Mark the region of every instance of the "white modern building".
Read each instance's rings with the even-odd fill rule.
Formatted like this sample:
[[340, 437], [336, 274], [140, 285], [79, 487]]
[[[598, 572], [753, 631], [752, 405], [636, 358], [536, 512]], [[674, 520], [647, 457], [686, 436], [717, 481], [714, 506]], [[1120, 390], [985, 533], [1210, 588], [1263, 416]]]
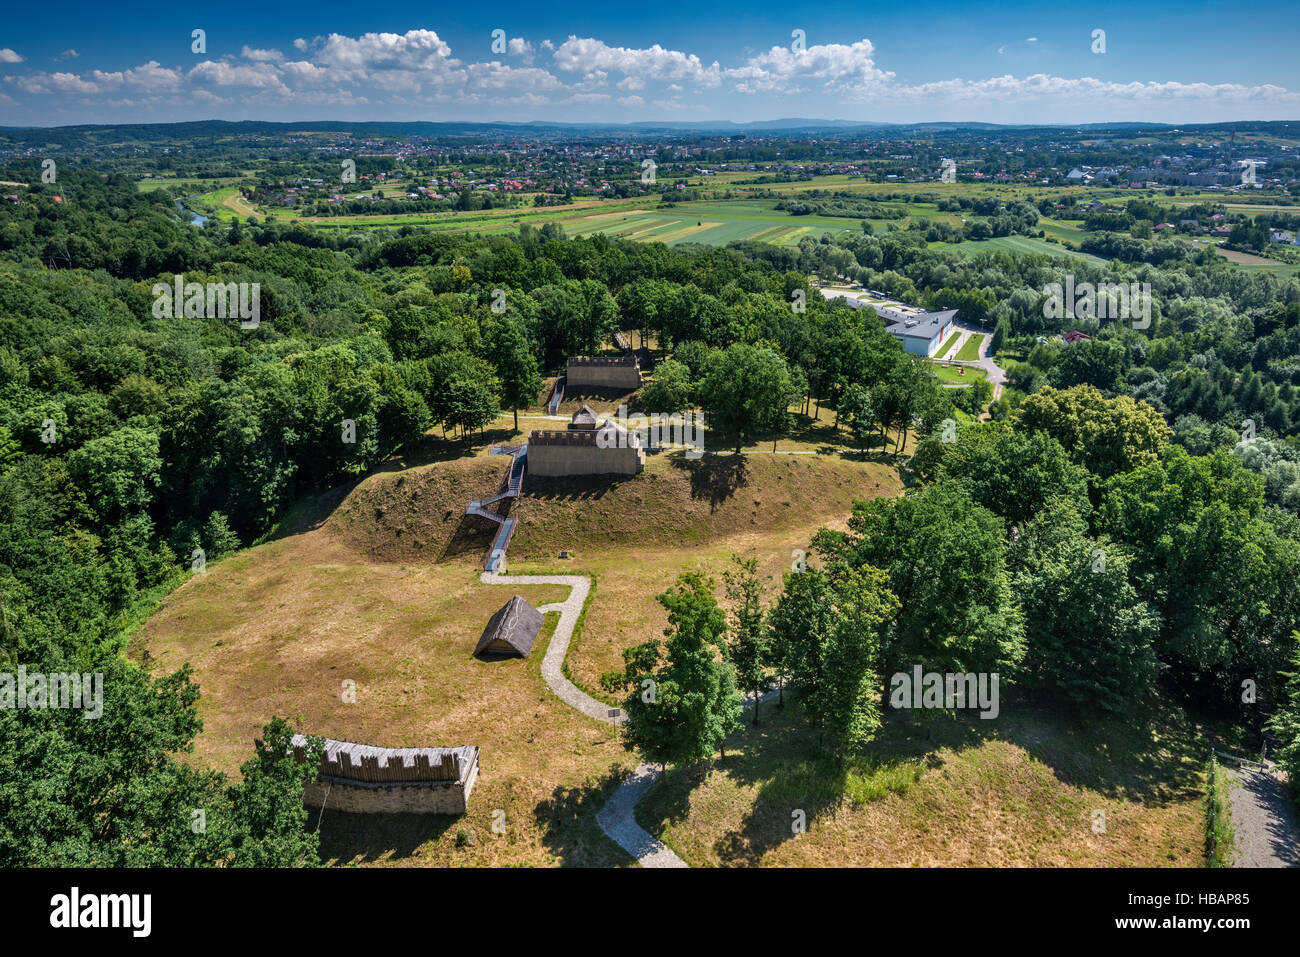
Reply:
[[896, 301], [871, 298], [872, 293], [855, 293], [841, 290], [823, 289], [822, 293], [828, 299], [843, 298], [850, 307], [856, 309], [866, 307], [872, 308], [885, 324], [886, 330], [900, 339], [907, 353], [933, 357], [953, 330], [957, 309], [929, 312]]

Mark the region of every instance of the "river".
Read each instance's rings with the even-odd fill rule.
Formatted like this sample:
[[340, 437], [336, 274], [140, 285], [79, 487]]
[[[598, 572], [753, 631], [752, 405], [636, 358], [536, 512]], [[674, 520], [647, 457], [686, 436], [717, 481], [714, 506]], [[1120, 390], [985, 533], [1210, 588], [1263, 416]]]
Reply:
[[191, 218], [191, 224], [197, 226], [202, 227], [209, 221], [208, 218], [197, 213], [185, 206], [182, 200], [177, 199], [176, 204], [181, 210], [190, 214]]

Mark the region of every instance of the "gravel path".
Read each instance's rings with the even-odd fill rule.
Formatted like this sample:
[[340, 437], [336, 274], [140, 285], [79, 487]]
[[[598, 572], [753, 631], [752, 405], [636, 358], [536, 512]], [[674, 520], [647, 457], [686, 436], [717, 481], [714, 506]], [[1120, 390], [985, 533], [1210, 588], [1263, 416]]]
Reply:
[[1271, 868], [1300, 867], [1300, 830], [1297, 826], [1295, 807], [1286, 785], [1277, 772], [1244, 766], [1226, 768], [1232, 782], [1229, 801], [1236, 845], [1233, 866], [1249, 868]]
[[[574, 629], [590, 591], [590, 579], [580, 575], [534, 575], [512, 576], [484, 571], [480, 579], [484, 584], [558, 585], [571, 587], [569, 597], [561, 602], [538, 607], [542, 613], [557, 611], [561, 616], [546, 650], [541, 669], [543, 677], [559, 697], [572, 707], [599, 721], [617, 725], [617, 717], [610, 714], [611, 707], [584, 692], [563, 675], [563, 664]], [[661, 769], [643, 762], [618, 788], [596, 817], [601, 830], [630, 854], [644, 867], [667, 868], [688, 867], [675, 853], [639, 826], [635, 821], [634, 809], [638, 801], [660, 776]]]
[[634, 813], [636, 804], [662, 774], [661, 768], [643, 762], [619, 787], [606, 805], [597, 815], [597, 821], [603, 832], [627, 851], [644, 867], [657, 868], [684, 868], [689, 866], [663, 843], [654, 838], [636, 823]]

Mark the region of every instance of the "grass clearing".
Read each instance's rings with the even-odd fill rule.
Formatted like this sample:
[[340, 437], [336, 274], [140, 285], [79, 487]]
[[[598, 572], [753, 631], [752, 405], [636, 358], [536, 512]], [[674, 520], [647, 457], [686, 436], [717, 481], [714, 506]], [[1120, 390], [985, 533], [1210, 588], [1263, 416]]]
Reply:
[[981, 346], [985, 338], [985, 334], [979, 333], [972, 333], [966, 340], [959, 351], [956, 357], [957, 361], [975, 361], [979, 359]]
[[[1069, 718], [1033, 708], [1004, 691], [1002, 712], [996, 721], [946, 715], [916, 716], [888, 711], [879, 737], [840, 765], [822, 751], [815, 735], [797, 716], [797, 703], [788, 699], [785, 710], [764, 703], [758, 727], [748, 726], [728, 743], [728, 757], [673, 771], [638, 804], [637, 819], [693, 866], [983, 866], [1200, 866], [1204, 831], [1202, 747], [1196, 724], [1175, 708], [1161, 704], [1148, 719], [1126, 726], [1110, 723], [1077, 724]], [[791, 817], [800, 809], [806, 816], [807, 832], [794, 836]], [[1106, 833], [1093, 834], [1093, 813], [1105, 812]]]
[[[385, 746], [476, 744], [482, 748], [480, 776], [464, 818], [323, 814], [323, 852], [332, 863], [384, 866], [627, 866], [631, 859], [599, 833], [594, 816], [636, 757], [624, 751], [611, 728], [592, 721], [560, 701], [541, 679], [540, 665], [556, 616], [551, 614], [530, 658], [483, 663], [470, 654], [489, 616], [517, 591], [536, 606], [562, 599], [569, 590], [561, 586], [491, 587], [477, 580], [495, 525], [463, 513], [467, 501], [495, 491], [509, 464], [479, 444], [460, 458], [407, 468], [393, 467], [297, 506], [271, 541], [215, 563], [170, 594], [132, 639], [131, 655], [157, 674], [191, 663], [202, 689], [197, 759], [232, 774], [250, 756], [253, 739], [271, 715], [284, 715], [306, 732]], [[510, 552], [511, 573], [560, 570], [591, 574], [599, 581], [566, 664], [575, 682], [594, 690], [602, 672], [618, 666], [624, 648], [662, 634], [667, 614], [655, 600], [687, 568], [699, 568], [719, 579], [732, 551], [755, 556], [773, 581], [789, 567], [791, 549], [805, 548], [818, 525], [842, 523], [852, 499], [899, 492], [902, 483], [892, 464], [832, 456], [707, 456], [696, 463], [660, 453], [635, 480], [529, 483], [514, 512], [521, 522]], [[496, 807], [507, 813], [507, 835], [494, 836], [489, 827]], [[345, 679], [356, 681], [357, 704], [343, 704], [340, 694]], [[430, 438], [430, 447], [454, 455], [459, 444]], [[493, 441], [506, 438], [505, 429], [488, 431]], [[572, 560], [558, 561], [561, 548], [572, 550]]]
[[957, 366], [938, 363], [930, 363], [930, 369], [942, 382], [961, 383], [968, 383], [978, 380], [987, 379], [987, 373], [979, 367]]

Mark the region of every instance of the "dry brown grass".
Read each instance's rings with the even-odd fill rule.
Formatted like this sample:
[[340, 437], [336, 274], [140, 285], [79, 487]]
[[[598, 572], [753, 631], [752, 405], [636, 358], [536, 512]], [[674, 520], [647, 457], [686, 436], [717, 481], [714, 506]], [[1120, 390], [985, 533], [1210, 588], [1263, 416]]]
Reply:
[[[284, 715], [305, 731], [388, 746], [479, 744], [482, 770], [465, 817], [323, 815], [322, 848], [328, 861], [382, 865], [629, 865], [629, 858], [599, 832], [594, 815], [634, 760], [610, 732], [558, 701], [540, 678], [540, 662], [556, 616], [552, 614], [529, 659], [481, 662], [470, 654], [483, 625], [513, 589], [481, 585], [477, 574], [494, 525], [462, 518], [465, 502], [494, 492], [509, 461], [475, 456], [375, 476], [297, 509], [280, 539], [213, 565], [172, 594], [132, 643], [156, 673], [190, 662], [203, 689], [198, 759], [232, 773], [250, 754], [251, 741], [272, 714]], [[830, 768], [801, 722], [764, 705], [762, 725], [739, 736], [726, 763], [679, 770], [641, 803], [642, 823], [694, 865], [1195, 865], [1199, 860], [1198, 764], [1178, 723], [1157, 715], [1142, 732], [1076, 727], [1039, 712], [1007, 706], [998, 722], [912, 724], [892, 719], [851, 775]], [[511, 573], [569, 570], [594, 576], [596, 587], [566, 661], [573, 679], [594, 693], [602, 672], [620, 667], [623, 649], [661, 634], [667, 617], [655, 599], [685, 569], [701, 570], [719, 580], [732, 552], [756, 557], [774, 592], [792, 556], [821, 524], [841, 528], [853, 499], [899, 493], [899, 476], [889, 465], [822, 456], [709, 457], [688, 467], [678, 456], [651, 456], [645, 473], [623, 482], [532, 483], [517, 507], [521, 527], [509, 554]], [[566, 588], [519, 588], [534, 605], [558, 600]], [[793, 838], [789, 816], [796, 807], [808, 813], [808, 833]], [[341, 681], [357, 681], [357, 704], [341, 703]], [[1091, 834], [1091, 812], [1105, 810], [1107, 834]], [[506, 834], [490, 831], [495, 809], [506, 811]]]
[[349, 493], [326, 521], [327, 528], [342, 542], [376, 560], [435, 562], [462, 555], [477, 555], [487, 548], [495, 529], [490, 520], [464, 515], [469, 500], [490, 498], [500, 490], [512, 461], [508, 456], [477, 456], [392, 472], [380, 472], [368, 477]]
[[[627, 856], [599, 833], [594, 817], [622, 771], [634, 763], [608, 728], [591, 721], [559, 701], [540, 678], [540, 662], [556, 616], [549, 619], [529, 659], [483, 662], [470, 656], [482, 626], [514, 590], [481, 585], [478, 574], [494, 525], [462, 516], [468, 499], [493, 494], [510, 460], [479, 456], [379, 474], [296, 509], [280, 538], [211, 566], [173, 593], [136, 636], [131, 650], [157, 674], [191, 663], [202, 690], [197, 759], [232, 774], [250, 756], [253, 739], [271, 715], [283, 715], [305, 732], [385, 746], [478, 744], [482, 769], [465, 818], [323, 814], [323, 848], [330, 861], [389, 864], [627, 865]], [[803, 547], [815, 526], [845, 513], [852, 497], [897, 489], [897, 475], [882, 467], [822, 458], [745, 460], [744, 475], [724, 493], [659, 455], [645, 474], [582, 499], [552, 490], [520, 502], [520, 534], [510, 552], [512, 572], [528, 572], [527, 552], [548, 568], [559, 567], [553, 548], [562, 541], [577, 551], [571, 568], [598, 578], [583, 630], [568, 656], [576, 680], [595, 688], [600, 672], [618, 666], [623, 648], [660, 634], [666, 619], [655, 599], [686, 566], [720, 572], [731, 549], [757, 555], [774, 578], [789, 565], [790, 548]], [[565, 597], [568, 589], [551, 586], [517, 589], [536, 606]], [[506, 835], [491, 834], [492, 811], [506, 811]], [[357, 703], [342, 703], [343, 680], [356, 681]]]
[[[476, 560], [422, 565], [370, 562], [320, 529], [273, 542], [215, 565], [174, 592], [137, 638], [136, 649], [148, 649], [155, 673], [192, 663], [203, 692], [199, 708], [205, 727], [196, 744], [199, 760], [231, 773], [251, 754], [251, 742], [269, 716], [284, 715], [305, 732], [385, 746], [478, 744], [482, 749], [480, 776], [464, 820], [407, 816], [377, 818], [325, 813], [325, 849], [334, 859], [413, 863], [621, 863], [624, 856], [584, 819], [563, 825], [567, 803], [596, 800], [611, 785], [610, 770], [631, 764], [613, 735], [560, 702], [539, 678], [540, 658], [557, 616], [552, 615], [529, 660], [480, 661], [470, 655], [483, 626], [513, 590], [480, 585]], [[517, 589], [535, 605], [562, 598], [568, 589], [550, 586]], [[490, 833], [491, 812], [498, 807], [507, 811], [507, 834], [499, 838]], [[464, 826], [480, 836], [472, 848], [456, 848], [454, 831]], [[344, 704], [341, 692], [344, 679], [356, 681], [356, 704]]]
[[[728, 759], [676, 772], [638, 805], [638, 819], [694, 866], [1041, 866], [1200, 866], [1203, 827], [1201, 769], [1203, 747], [1196, 726], [1173, 708], [1144, 717], [1129, 727], [1094, 720], [1085, 725], [1020, 703], [1011, 695], [1004, 695], [1002, 715], [995, 721], [938, 719], [929, 722], [889, 715], [881, 735], [845, 769], [836, 767], [790, 705], [782, 712], [765, 704], [759, 728], [749, 728], [729, 745]], [[795, 836], [791, 823], [796, 809], [806, 813], [807, 831]], [[1093, 833], [1094, 811], [1104, 811], [1105, 833]]]
[[852, 462], [829, 456], [709, 456], [693, 461], [675, 453], [649, 455], [645, 472], [619, 481], [597, 476], [556, 479], [530, 477], [516, 510], [521, 521], [510, 552], [513, 560], [543, 560], [564, 549], [591, 559], [623, 547], [653, 552], [668, 546], [680, 550], [702, 543], [755, 531], [767, 532], [800, 528], [847, 515], [854, 499], [897, 494], [902, 487], [896, 470], [887, 466]]

